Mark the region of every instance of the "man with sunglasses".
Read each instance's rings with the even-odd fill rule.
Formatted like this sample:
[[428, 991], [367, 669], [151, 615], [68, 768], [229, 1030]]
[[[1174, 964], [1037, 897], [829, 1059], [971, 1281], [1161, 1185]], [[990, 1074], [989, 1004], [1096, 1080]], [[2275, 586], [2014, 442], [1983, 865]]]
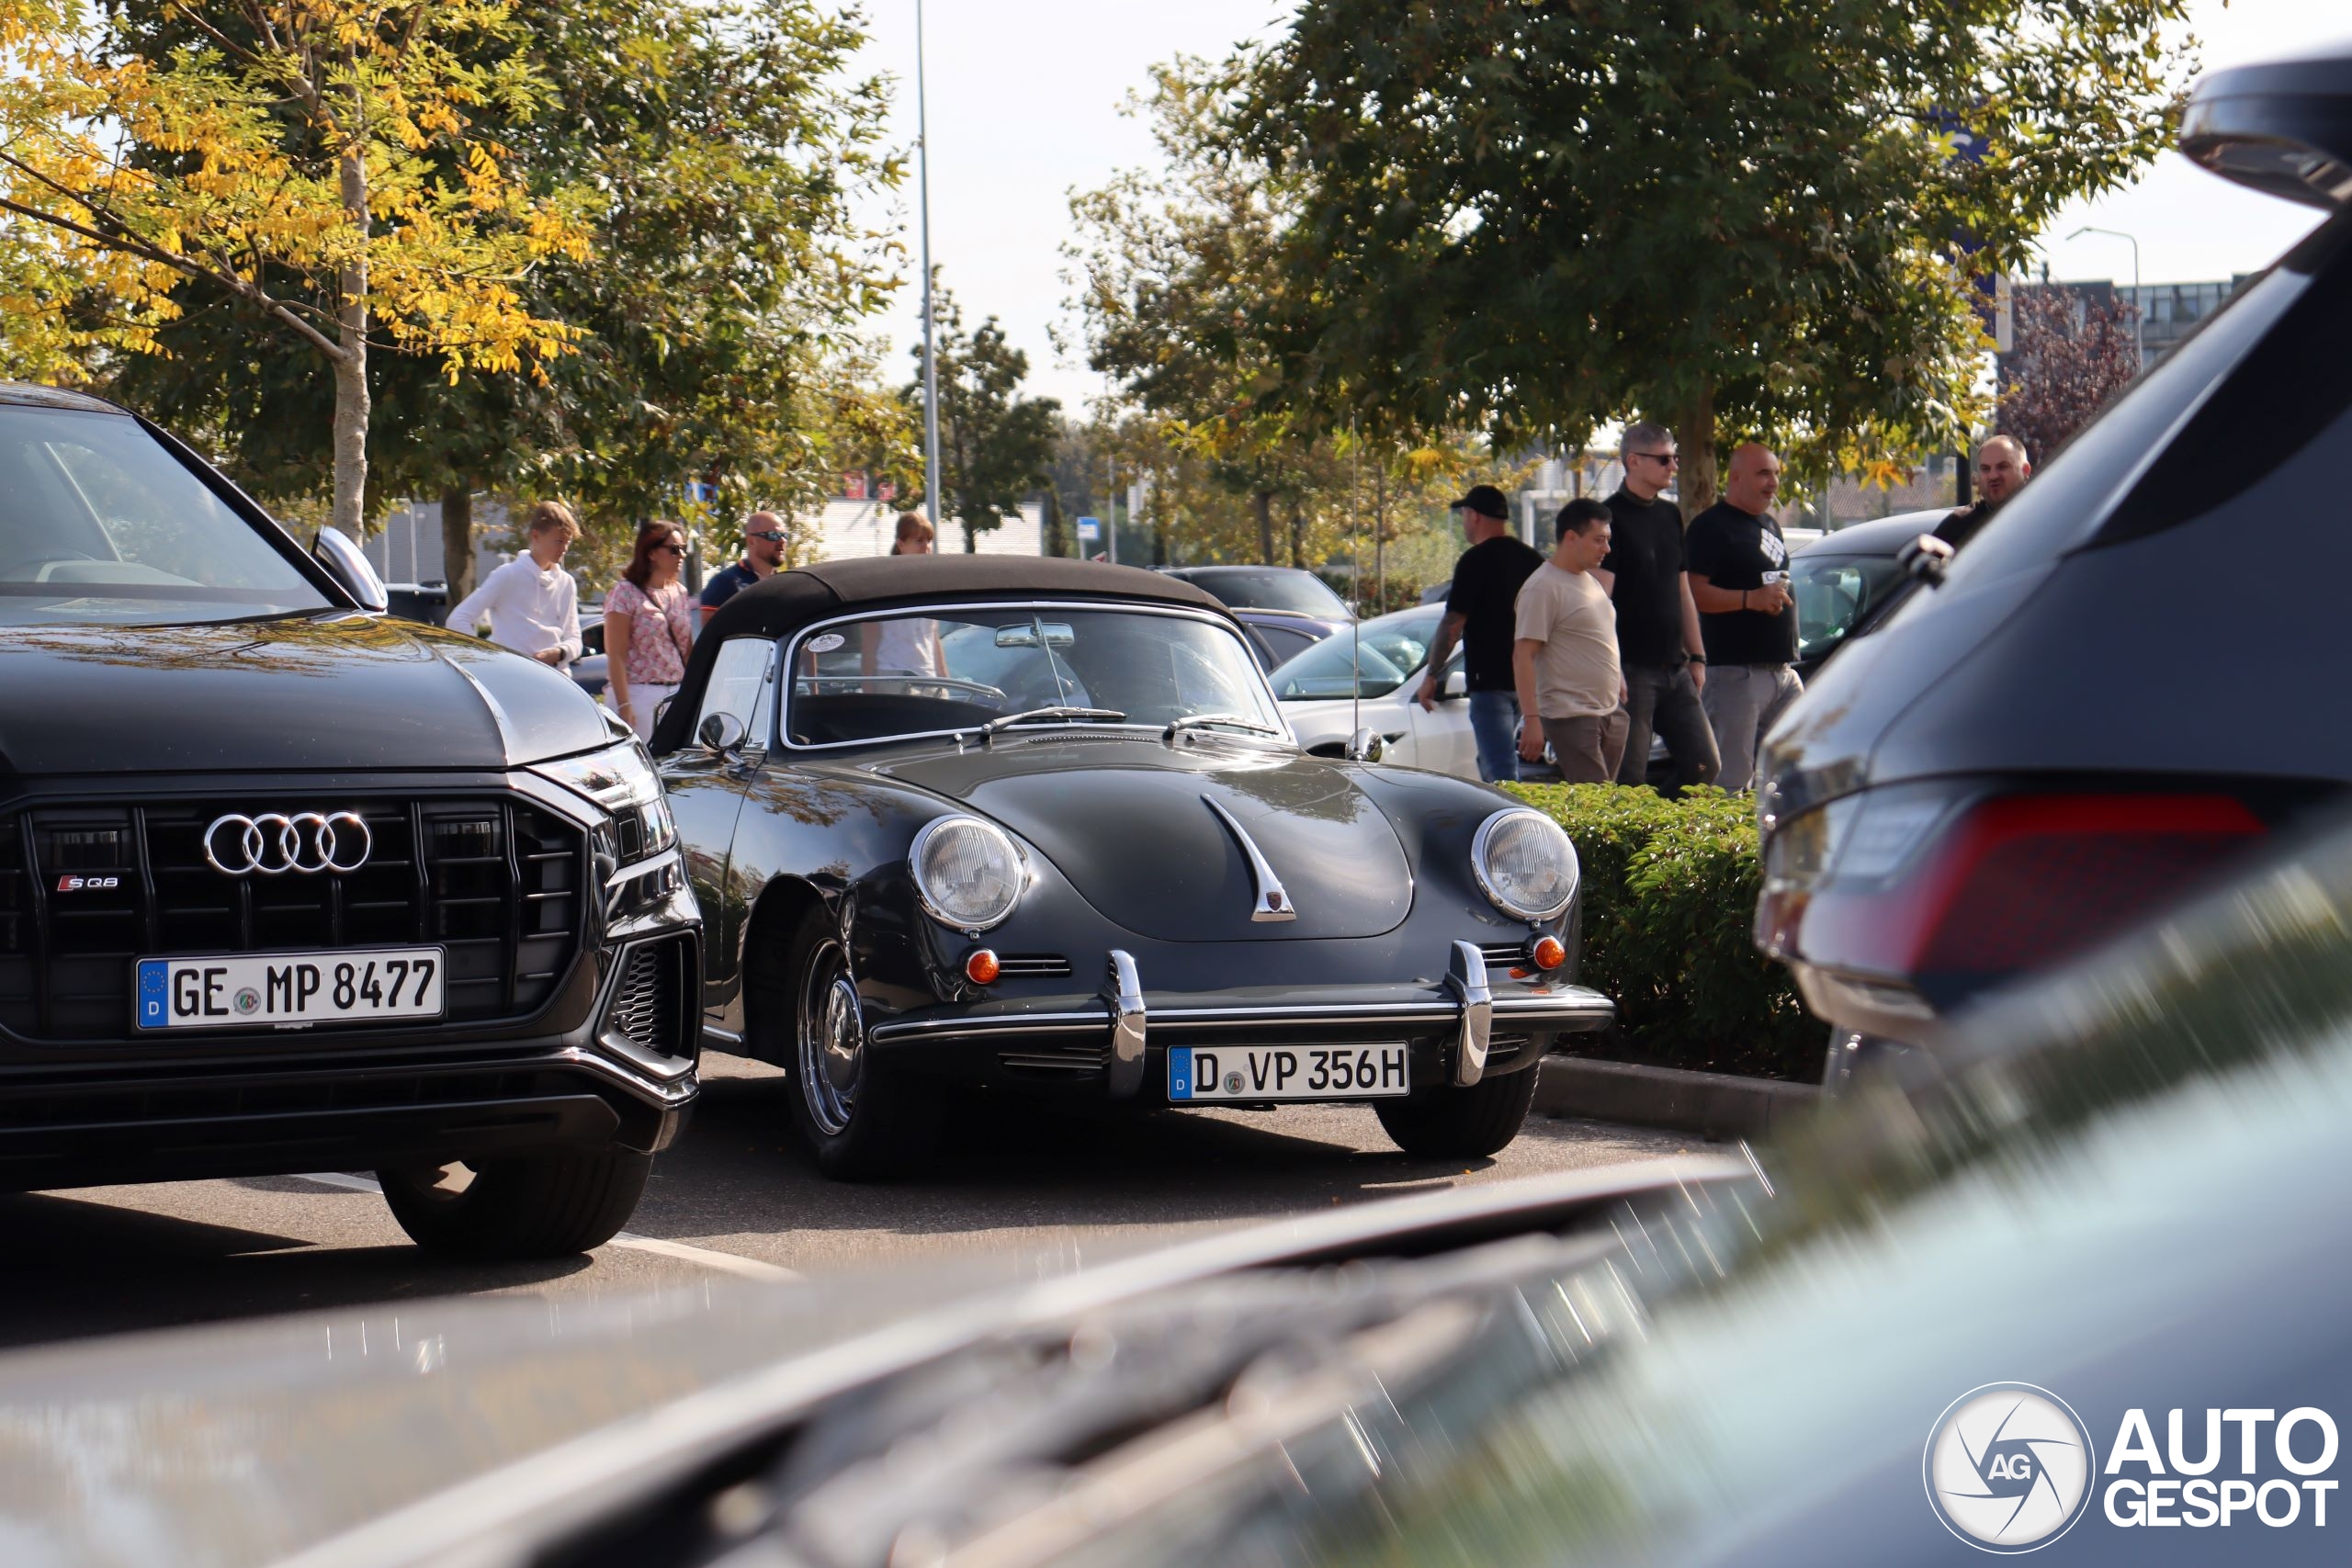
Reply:
[[1623, 784], [1645, 783], [1653, 733], [1664, 741], [1671, 761], [1671, 773], [1662, 792], [1670, 799], [1689, 785], [1714, 783], [1720, 768], [1718, 747], [1702, 703], [1707, 667], [1699, 617], [1685, 569], [1685, 533], [1679, 508], [1661, 494], [1675, 477], [1678, 461], [1673, 434], [1662, 424], [1644, 422], [1627, 427], [1621, 441], [1623, 483], [1605, 502], [1612, 518], [1611, 551], [1591, 575], [1614, 604], [1620, 661], [1627, 694], [1625, 743], [1615, 780]]
[[712, 614], [737, 593], [780, 569], [786, 536], [780, 518], [769, 511], [753, 512], [745, 521], [743, 558], [710, 578], [700, 596], [700, 624], [707, 624]]

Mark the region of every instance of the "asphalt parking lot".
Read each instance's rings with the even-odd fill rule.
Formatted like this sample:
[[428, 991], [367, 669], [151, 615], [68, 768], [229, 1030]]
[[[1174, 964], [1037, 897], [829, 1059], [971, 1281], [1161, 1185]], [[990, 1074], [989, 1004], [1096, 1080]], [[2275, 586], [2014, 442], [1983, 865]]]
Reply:
[[457, 1293], [611, 1292], [720, 1277], [775, 1279], [898, 1263], [965, 1248], [1026, 1248], [1046, 1268], [1069, 1268], [1193, 1230], [1432, 1189], [1674, 1153], [1694, 1139], [1606, 1123], [1532, 1117], [1519, 1139], [1494, 1159], [1462, 1164], [1413, 1159], [1394, 1150], [1367, 1108], [1297, 1106], [1272, 1112], [1168, 1112], [1144, 1118], [1050, 1114], [1015, 1103], [952, 1127], [935, 1168], [918, 1180], [851, 1188], [818, 1179], [787, 1141], [784, 1079], [763, 1063], [709, 1055], [706, 1097], [686, 1139], [662, 1160], [624, 1237], [587, 1257], [529, 1264], [470, 1265], [437, 1260], [409, 1245], [363, 1177], [334, 1173], [0, 1196], [0, 1235], [12, 1287], [0, 1297], [0, 1346], [24, 1346], [98, 1334]]

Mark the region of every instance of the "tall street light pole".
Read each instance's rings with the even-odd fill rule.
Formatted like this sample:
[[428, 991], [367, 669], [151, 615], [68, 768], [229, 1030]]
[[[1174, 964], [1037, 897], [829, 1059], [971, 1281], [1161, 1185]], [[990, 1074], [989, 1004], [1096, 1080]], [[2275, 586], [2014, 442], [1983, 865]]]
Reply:
[[2133, 297], [2136, 353], [2139, 369], [2144, 371], [2146, 365], [2144, 344], [2144, 306], [2141, 292], [2140, 251], [2136, 237], [2127, 232], [2094, 226], [2083, 226], [2066, 237], [2070, 240], [2090, 233], [2125, 239], [2131, 246], [2133, 258]]
[[922, 0], [916, 0], [920, 229], [921, 263], [922, 270], [925, 494], [926, 515], [936, 536], [944, 536], [944, 519], [941, 512], [937, 374], [934, 332], [933, 288], [928, 218], [928, 136], [924, 81]]

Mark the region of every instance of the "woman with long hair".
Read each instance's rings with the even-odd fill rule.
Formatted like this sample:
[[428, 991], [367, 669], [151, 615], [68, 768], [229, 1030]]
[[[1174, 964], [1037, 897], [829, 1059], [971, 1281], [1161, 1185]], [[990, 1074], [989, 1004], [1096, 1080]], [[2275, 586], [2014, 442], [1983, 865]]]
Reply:
[[606, 595], [605, 615], [608, 698], [614, 708], [644, 739], [650, 739], [659, 705], [677, 693], [693, 641], [693, 602], [681, 579], [687, 548], [685, 531], [675, 522], [657, 520], [641, 526], [621, 581]]
[[[946, 673], [943, 644], [936, 621], [899, 616], [862, 627], [861, 671], [867, 676], [938, 676]], [[919, 513], [905, 513], [899, 517], [891, 556], [931, 554], [934, 532]]]

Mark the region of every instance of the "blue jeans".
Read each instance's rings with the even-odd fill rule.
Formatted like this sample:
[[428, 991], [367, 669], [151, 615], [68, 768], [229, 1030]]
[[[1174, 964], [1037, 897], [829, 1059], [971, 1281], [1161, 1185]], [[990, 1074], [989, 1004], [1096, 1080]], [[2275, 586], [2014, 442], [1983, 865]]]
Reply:
[[1479, 690], [1467, 694], [1468, 715], [1476, 743], [1477, 763], [1481, 778], [1487, 783], [1516, 782], [1520, 776], [1518, 737], [1521, 715], [1516, 693], [1503, 690]]

